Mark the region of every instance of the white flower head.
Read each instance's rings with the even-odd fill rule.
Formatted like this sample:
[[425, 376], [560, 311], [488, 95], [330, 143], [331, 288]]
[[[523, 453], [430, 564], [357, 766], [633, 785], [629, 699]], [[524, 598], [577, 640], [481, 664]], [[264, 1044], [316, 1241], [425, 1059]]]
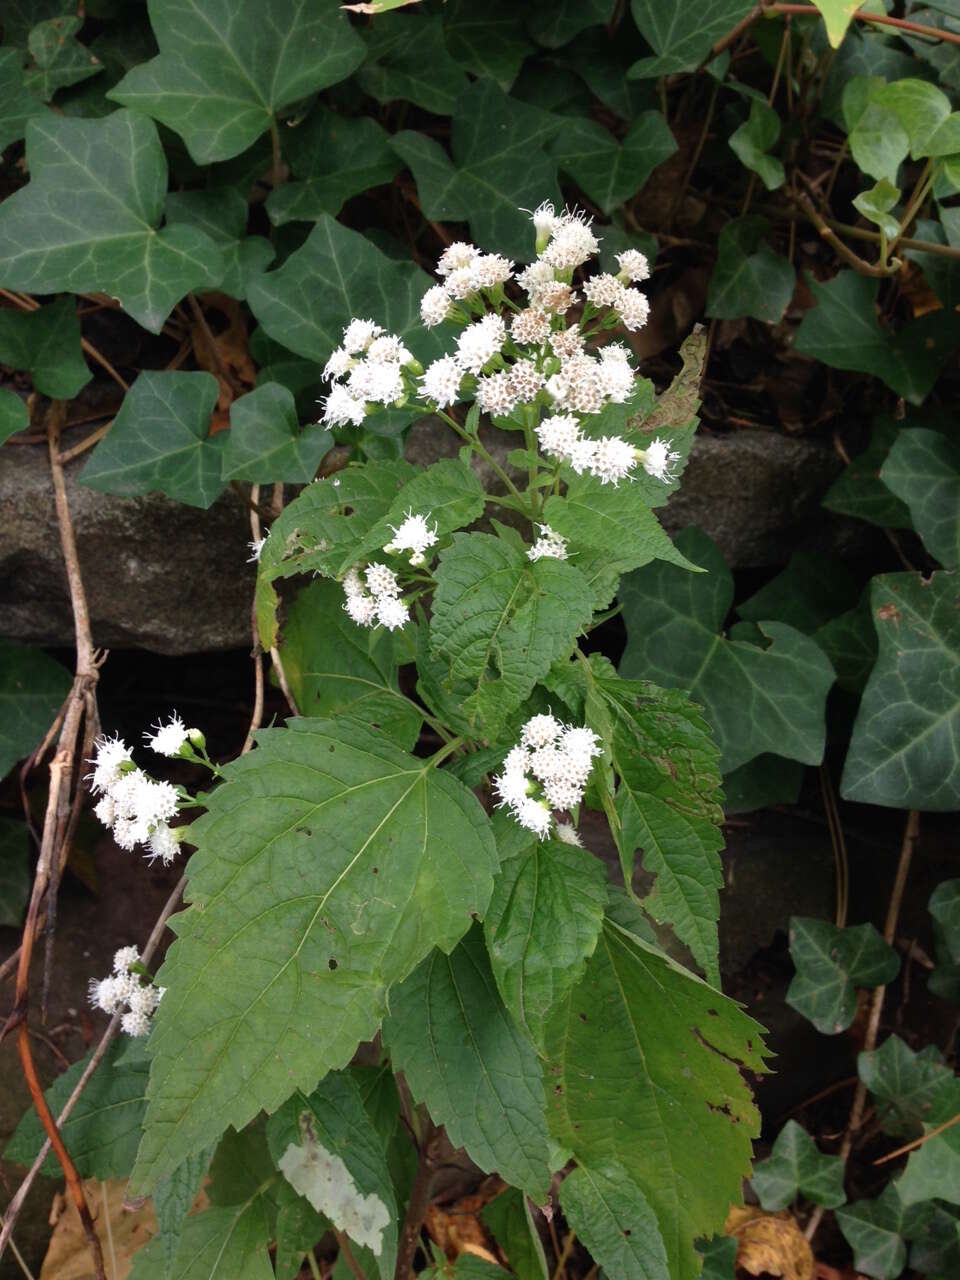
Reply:
[[509, 384], [512, 392], [521, 403], [528, 403], [535, 398], [546, 381], [544, 375], [531, 360], [518, 360], [509, 371]]
[[267, 540], [267, 535], [263, 535], [260, 539], [247, 542], [247, 546], [251, 553], [246, 562], [249, 563], [256, 563], [260, 561], [263, 548]]
[[189, 731], [177, 713], [173, 712], [168, 724], [164, 725], [158, 723], [153, 734], [145, 731], [144, 736], [149, 748], [156, 753], [169, 758], [174, 758], [181, 755], [183, 746], [189, 741]]
[[670, 450], [670, 441], [659, 438], [655, 438], [645, 450], [636, 450], [644, 470], [653, 477], [667, 483], [671, 482], [676, 477], [675, 464], [681, 457], [681, 453]]
[[499, 254], [481, 254], [469, 265], [475, 289], [490, 289], [505, 283], [513, 276], [513, 263]]
[[521, 741], [522, 746], [528, 750], [535, 750], [546, 746], [553, 745], [563, 730], [563, 725], [550, 714], [537, 714], [527, 721], [522, 730]]
[[112, 1015], [123, 1002], [124, 997], [123, 986], [113, 976], [101, 980], [91, 979], [88, 987], [89, 1001], [92, 1006]]
[[365, 579], [368, 590], [375, 596], [384, 596], [397, 597], [400, 592], [400, 587], [395, 573], [386, 565], [378, 563], [372, 563], [365, 569]]
[[324, 401], [323, 422], [330, 425], [344, 426], [348, 425], [361, 426], [366, 415], [366, 407], [364, 401], [357, 398], [343, 385], [335, 384]]
[[487, 313], [482, 318], [463, 329], [457, 338], [457, 359], [462, 368], [478, 375], [487, 363], [500, 352], [506, 337], [505, 325], [501, 317], [495, 313]]
[[343, 337], [343, 349], [347, 354], [352, 355], [365, 351], [375, 337], [384, 332], [383, 327], [371, 320], [359, 319], [352, 319], [344, 330]]
[[544, 200], [530, 215], [533, 223], [538, 242], [543, 240], [544, 244], [553, 233], [559, 221], [552, 202]]
[[634, 249], [630, 249], [616, 255], [620, 270], [620, 274], [629, 282], [638, 283], [648, 279], [650, 275], [650, 268], [648, 259], [641, 251]]
[[464, 372], [455, 357], [444, 356], [431, 363], [426, 369], [420, 381], [421, 393], [423, 398], [436, 404], [439, 409], [454, 403], [457, 399]]
[[139, 962], [140, 956], [138, 947], [130, 945], [119, 949], [115, 954], [113, 961], [113, 969], [115, 974], [120, 975], [129, 973], [133, 966]]
[[625, 328], [632, 332], [643, 328], [648, 321], [650, 308], [647, 297], [637, 289], [628, 287], [622, 287], [619, 298], [613, 306]]
[[607, 273], [601, 273], [586, 281], [582, 286], [583, 295], [596, 307], [605, 307], [614, 306], [619, 299], [623, 288], [622, 282], [614, 276]]
[[422, 321], [427, 328], [432, 328], [442, 323], [449, 318], [452, 307], [452, 300], [447, 290], [441, 285], [435, 285], [427, 290], [420, 302], [420, 312]]
[[457, 241], [451, 244], [443, 251], [437, 265], [437, 275], [448, 276], [452, 271], [469, 266], [482, 252], [475, 246], [467, 242]]
[[560, 739], [560, 748], [575, 767], [590, 769], [593, 758], [602, 754], [598, 735], [585, 726], [565, 726]]
[[323, 379], [336, 381], [349, 372], [356, 362], [355, 358], [342, 348], [337, 348], [328, 359], [323, 371]]
[[150, 861], [158, 860], [165, 866], [169, 866], [179, 853], [179, 842], [176, 832], [164, 822], [159, 822], [149, 838], [149, 851], [147, 856]]
[[526, 553], [529, 560], [535, 561], [545, 558], [559, 559], [564, 560], [568, 558], [566, 549], [567, 539], [553, 530], [547, 525], [538, 525], [539, 537]]
[[549, 314], [540, 307], [531, 306], [513, 315], [509, 331], [515, 343], [540, 345], [546, 341], [550, 335], [551, 329]]
[[585, 437], [581, 437], [572, 444], [567, 459], [568, 463], [578, 475], [592, 468], [597, 450], [597, 442]]
[[390, 333], [385, 333], [373, 339], [368, 348], [366, 354], [367, 361], [373, 363], [393, 363], [404, 365], [412, 359], [411, 354], [398, 336]]
[[122, 766], [132, 762], [131, 752], [118, 735], [112, 738], [102, 735], [95, 740], [96, 756], [88, 762], [94, 765], [93, 772], [88, 776], [91, 780], [91, 790], [96, 795], [110, 791], [123, 774]]
[[376, 618], [379, 623], [391, 631], [403, 627], [409, 620], [409, 612], [407, 607], [399, 597], [387, 595], [378, 597]]
[[590, 225], [593, 220], [582, 211], [565, 211], [557, 220], [550, 242], [541, 255], [543, 261], [556, 270], [569, 270], [582, 265], [599, 250], [599, 242]]
[[364, 593], [347, 596], [343, 607], [353, 622], [360, 626], [371, 627], [375, 623], [377, 611], [377, 602], [375, 598]]
[[545, 801], [527, 797], [522, 800], [515, 810], [515, 816], [520, 825], [536, 833], [541, 840], [546, 838], [549, 834], [553, 821], [549, 806]]
[[503, 773], [493, 779], [494, 789], [499, 797], [498, 807], [506, 805], [515, 811], [528, 797], [533, 785], [522, 770], [511, 770], [505, 768]]
[[391, 526], [394, 536], [384, 549], [389, 555], [407, 551], [411, 552], [411, 564], [417, 556], [417, 563], [423, 563], [424, 553], [438, 541], [436, 522], [431, 530], [428, 523], [429, 513], [425, 516], [409, 512], [399, 527]]
[[106, 827], [111, 827], [115, 821], [116, 815], [116, 808], [114, 800], [110, 794], [106, 793], [100, 799], [94, 808], [94, 812], [99, 821]]
[[536, 260], [516, 276], [517, 282], [523, 290], [527, 292], [531, 305], [538, 305], [539, 298], [544, 288], [553, 285], [555, 281], [554, 270], [550, 265], [542, 260]]
[[555, 414], [541, 420], [535, 429], [541, 448], [548, 457], [560, 458], [568, 456], [580, 438], [579, 420], [571, 414]]
[[355, 400], [362, 402], [370, 401], [387, 405], [394, 403], [402, 398], [404, 393], [403, 378], [399, 364], [391, 362], [365, 360], [356, 365], [347, 379], [346, 390]]
[[362, 596], [366, 590], [364, 581], [357, 566], [353, 566], [348, 571], [343, 580], [342, 584], [345, 594], [348, 599]]
[[124, 1014], [121, 1020], [121, 1028], [123, 1032], [133, 1037], [145, 1037], [150, 1031], [150, 1021], [148, 1015], [140, 1011], [131, 1010]]
[[129, 994], [128, 1001], [129, 1007], [132, 1012], [141, 1013], [149, 1017], [156, 1009], [160, 1001], [159, 990], [151, 984], [141, 985]]
[[557, 822], [555, 830], [555, 836], [561, 842], [582, 849], [584, 846], [576, 829], [571, 823]]
[[494, 417], [503, 417], [509, 415], [517, 403], [518, 399], [510, 372], [502, 370], [492, 375], [478, 379], [476, 390], [476, 399], [482, 410]]
[[626, 441], [619, 437], [613, 436], [602, 438], [595, 442], [594, 456], [590, 465], [590, 472], [604, 483], [611, 483], [616, 487], [621, 479], [624, 479], [637, 464], [637, 451]]
[[472, 266], [463, 266], [455, 269], [447, 276], [444, 287], [451, 299], [458, 300], [467, 299], [478, 291], [478, 286], [475, 281]]

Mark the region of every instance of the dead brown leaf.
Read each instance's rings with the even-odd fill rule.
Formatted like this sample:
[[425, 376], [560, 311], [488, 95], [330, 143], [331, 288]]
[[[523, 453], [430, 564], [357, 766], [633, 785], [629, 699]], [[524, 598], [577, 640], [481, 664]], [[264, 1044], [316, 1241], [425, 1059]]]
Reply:
[[229, 409], [234, 399], [253, 389], [256, 381], [256, 370], [248, 350], [248, 338], [245, 320], [239, 305], [233, 300], [217, 294], [216, 306], [228, 319], [227, 328], [215, 333], [207, 317], [202, 323], [196, 319], [191, 326], [191, 338], [195, 359], [199, 368], [211, 373], [217, 380], [219, 388], [218, 402], [213, 414], [210, 431], [211, 435], [229, 426]]
[[490, 1238], [479, 1217], [483, 1208], [505, 1189], [505, 1184], [495, 1174], [484, 1180], [475, 1193], [461, 1198], [447, 1209], [434, 1205], [429, 1205], [425, 1219], [425, 1225], [434, 1242], [443, 1249], [449, 1261], [454, 1261], [461, 1253], [470, 1253], [497, 1265], [502, 1261], [491, 1248]]
[[768, 1213], [757, 1207], [734, 1208], [730, 1209], [725, 1226], [725, 1233], [737, 1240], [736, 1267], [754, 1276], [769, 1275], [783, 1277], [783, 1280], [814, 1280], [814, 1260], [811, 1248], [795, 1220], [788, 1212]]
[[[105, 1183], [89, 1179], [84, 1187], [96, 1231], [100, 1241], [108, 1274], [112, 1280], [126, 1280], [132, 1266], [133, 1255], [157, 1232], [157, 1222], [151, 1201], [147, 1200], [138, 1211], [132, 1212], [123, 1208], [127, 1182], [113, 1179]], [[73, 1203], [57, 1196], [50, 1216], [54, 1228], [38, 1280], [94, 1280], [93, 1264], [76, 1208]]]

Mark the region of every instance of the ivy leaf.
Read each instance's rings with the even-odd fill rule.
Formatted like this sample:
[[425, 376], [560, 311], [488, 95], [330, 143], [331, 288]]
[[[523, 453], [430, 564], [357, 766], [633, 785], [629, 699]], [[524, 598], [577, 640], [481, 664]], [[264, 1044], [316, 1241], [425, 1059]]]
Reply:
[[32, 27], [26, 45], [31, 60], [24, 72], [24, 87], [47, 103], [59, 89], [84, 81], [103, 70], [103, 65], [96, 55], [74, 38], [83, 25], [83, 17], [63, 16], [45, 20]]
[[[471, 0], [448, 0], [444, 7], [444, 29], [447, 47], [452, 57], [479, 79], [488, 78], [506, 92], [510, 89], [526, 56], [534, 51], [534, 46], [525, 32], [523, 11], [509, 0], [488, 0], [481, 11]], [[509, 253], [505, 247], [500, 252]]]
[[542, 1243], [531, 1216], [526, 1198], [517, 1188], [508, 1188], [482, 1209], [481, 1218], [491, 1231], [517, 1280], [550, 1280]]
[[615, 0], [535, 0], [527, 19], [527, 29], [538, 44], [551, 49], [559, 49], [588, 27], [607, 24], [615, 8]]
[[802, 764], [766, 752], [723, 776], [724, 813], [730, 815], [753, 811], [775, 805], [793, 805], [798, 802], [805, 771]]
[[72, 679], [68, 671], [38, 648], [25, 646], [0, 638], [0, 777], [5, 776], [16, 763], [30, 753], [40, 743], [71, 689]]
[[12, 142], [17, 141], [24, 136], [27, 122], [33, 116], [45, 114], [47, 110], [42, 100], [24, 86], [21, 63], [22, 55], [20, 49], [3, 47], [0, 51], [0, 152]]
[[842, 564], [824, 566], [822, 556], [804, 552], [795, 552], [784, 569], [745, 601], [737, 606], [736, 611], [741, 618], [758, 622], [764, 619], [776, 619], [809, 634], [845, 610], [856, 590], [856, 579]]
[[960, 1221], [955, 1210], [951, 1210], [945, 1205], [933, 1202], [932, 1213], [922, 1237], [913, 1242], [910, 1253], [910, 1267], [926, 1276], [948, 1277], [956, 1273], [960, 1263]]
[[676, 152], [677, 144], [663, 115], [657, 111], [645, 111], [634, 120], [622, 142], [618, 142], [608, 129], [589, 119], [570, 118], [550, 148], [558, 164], [608, 216], [644, 187], [654, 170]]
[[385, 632], [372, 632], [356, 626], [343, 611], [343, 591], [339, 584], [329, 581], [314, 581], [300, 592], [288, 610], [283, 632], [282, 652], [285, 672], [297, 706], [306, 714], [335, 718], [346, 714], [377, 728], [404, 750], [412, 750], [418, 740], [422, 721], [418, 707], [399, 691], [391, 640]]
[[960, 880], [954, 879], [941, 882], [934, 891], [929, 900], [928, 909], [935, 922], [938, 934], [937, 940], [940, 948], [946, 951], [952, 963], [960, 964]]
[[658, 56], [642, 59], [631, 67], [630, 78], [654, 79], [677, 72], [692, 71], [698, 67], [715, 43], [749, 13], [752, 6], [748, 0], [705, 0], [694, 8], [661, 0], [631, 0], [631, 10], [635, 22], [644, 38]]
[[248, 281], [267, 270], [275, 255], [274, 246], [263, 236], [246, 236], [248, 208], [245, 198], [235, 188], [222, 187], [208, 189], [168, 193], [166, 200], [166, 221], [168, 226], [179, 224], [193, 227], [207, 235], [220, 249], [225, 264], [219, 291], [239, 300], [245, 299]]
[[313, 222], [324, 214], [336, 216], [347, 199], [391, 180], [401, 166], [386, 131], [369, 116], [347, 117], [319, 107], [305, 122], [285, 135], [284, 152], [295, 180], [275, 188], [267, 198], [266, 206], [271, 222], [277, 226], [297, 220]]
[[489, 822], [476, 798], [458, 781], [398, 749], [360, 722], [341, 717], [334, 721], [305, 719], [259, 733], [257, 749], [225, 766], [225, 780], [208, 799], [208, 812], [190, 827], [197, 848], [188, 865], [190, 908], [171, 922], [178, 937], [167, 954], [159, 980], [168, 989], [151, 1032], [151, 1096], [133, 1184], [144, 1192], [230, 1125], [242, 1126], [261, 1109], [274, 1110], [297, 1088], [309, 1093], [327, 1071], [346, 1065], [360, 1040], [373, 1037], [386, 1010], [386, 995], [436, 946], [449, 952], [489, 900], [497, 857]]
[[[184, 225], [158, 229], [167, 185], [167, 163], [153, 122], [133, 112], [119, 111], [102, 120], [70, 119], [51, 114], [29, 120], [26, 132], [27, 164], [32, 176], [27, 186], [7, 197], [0, 207], [0, 272], [7, 288], [34, 293], [101, 291], [117, 297], [133, 319], [153, 333], [158, 333], [174, 305], [189, 291], [217, 286], [224, 268], [219, 250], [204, 233]], [[103, 186], [103, 173], [111, 174], [109, 189]]]
[[716, 1236], [708, 1240], [701, 1240], [697, 1242], [698, 1251], [704, 1260], [700, 1280], [735, 1280], [735, 1263], [737, 1252], [737, 1240], [727, 1236]]
[[666, 1249], [668, 1269], [673, 1280], [694, 1280], [701, 1267], [693, 1239], [721, 1230], [731, 1201], [740, 1198], [740, 1179], [750, 1171], [750, 1139], [760, 1124], [737, 1064], [763, 1070], [760, 1028], [734, 1004], [650, 946], [608, 922], [582, 980], [552, 1020], [547, 1034], [550, 1132], [589, 1172], [618, 1166], [653, 1208]]
[[899, 972], [900, 962], [896, 952], [883, 940], [871, 923], [840, 929], [825, 921], [795, 916], [790, 920], [790, 952], [797, 972], [791, 983], [786, 996], [787, 1003], [810, 1021], [823, 1034], [837, 1034], [850, 1026], [856, 1014], [856, 987], [878, 987], [889, 982]]
[[935, 1127], [960, 1111], [960, 1080], [943, 1061], [935, 1046], [931, 1045], [916, 1054], [897, 1035], [890, 1035], [877, 1051], [860, 1053], [857, 1061], [859, 1077], [872, 1095], [884, 1133], [913, 1140], [922, 1133], [924, 1123]]
[[933, 1211], [933, 1205], [928, 1202], [917, 1204], [906, 1203], [901, 1199], [899, 1182], [891, 1182], [876, 1200], [862, 1200], [837, 1211], [836, 1219], [842, 1233], [854, 1252], [854, 1268], [877, 1280], [894, 1280], [901, 1275], [907, 1260], [906, 1240], [921, 1237]]
[[545, 1025], [551, 1013], [583, 976], [585, 961], [594, 950], [602, 924], [607, 896], [607, 878], [602, 862], [581, 850], [556, 840], [540, 841], [533, 839], [522, 852], [503, 861], [484, 920], [484, 932], [493, 975], [507, 1009], [536, 1046], [542, 1049]]
[[917, 428], [899, 433], [880, 472], [881, 482], [908, 506], [913, 526], [922, 539], [928, 552], [948, 568], [960, 567], [960, 448], [953, 439], [938, 432]]
[[356, 1084], [348, 1073], [335, 1072], [326, 1077], [309, 1097], [298, 1090], [267, 1122], [267, 1139], [273, 1160], [293, 1189], [350, 1238], [375, 1253], [383, 1280], [393, 1277], [397, 1245], [397, 1205], [382, 1145], [365, 1110]]
[[[378, 551], [390, 543], [395, 530], [411, 510], [425, 515], [431, 527], [436, 526], [437, 538], [444, 539], [454, 531], [472, 523], [484, 513], [485, 492], [479, 478], [469, 465], [457, 459], [441, 459], [416, 473], [400, 490], [389, 510], [369, 531], [357, 547], [356, 558]], [[342, 564], [341, 568], [348, 568], [351, 560]]]
[[840, 514], [849, 515], [886, 528], [912, 528], [911, 514], [905, 503], [893, 495], [880, 478], [881, 467], [901, 430], [900, 424], [891, 416], [881, 415], [873, 419], [870, 441], [866, 449], [851, 461], [828, 491], [822, 501], [823, 506]]
[[605, 1166], [599, 1164], [592, 1168], [578, 1167], [563, 1180], [559, 1193], [560, 1203], [569, 1226], [607, 1273], [623, 1280], [669, 1280], [667, 1256], [655, 1215], [643, 1193], [620, 1165]]
[[160, 1181], [153, 1191], [152, 1198], [158, 1224], [157, 1235], [162, 1243], [164, 1270], [162, 1274], [164, 1278], [172, 1272], [182, 1236], [184, 1224], [206, 1176], [216, 1148], [212, 1145], [204, 1150], [189, 1157], [168, 1176]]
[[719, 234], [717, 261], [709, 285], [706, 313], [712, 318], [729, 319], [748, 316], [774, 324], [781, 319], [793, 294], [796, 277], [792, 264], [785, 258], [771, 250], [766, 242], [769, 229], [767, 220], [757, 215], [749, 215], [729, 221]]
[[881, 328], [875, 311], [879, 281], [843, 269], [824, 284], [808, 281], [818, 305], [806, 312], [794, 338], [793, 350], [820, 360], [831, 367], [865, 373], [880, 378], [888, 386], [911, 403], [920, 404], [932, 388], [943, 364], [960, 341], [960, 318], [936, 313], [909, 322], [895, 335]]
[[[114, 1041], [108, 1048], [103, 1060], [94, 1072], [70, 1115], [60, 1128], [80, 1176], [102, 1179], [126, 1177], [132, 1168], [141, 1134], [150, 1059], [142, 1045], [132, 1047], [126, 1042]], [[36, 1157], [47, 1137], [33, 1108], [25, 1113], [4, 1152], [4, 1159], [29, 1166]], [[54, 1116], [59, 1114], [90, 1061], [93, 1050], [62, 1073], [44, 1094]], [[62, 1168], [52, 1151], [40, 1169], [46, 1177], [62, 1178]]]
[[469, 681], [472, 690], [464, 707], [472, 725], [483, 724], [486, 735], [493, 736], [509, 712], [520, 705], [553, 662], [568, 655], [579, 632], [593, 616], [593, 602], [589, 582], [571, 563], [550, 559], [531, 562], [519, 548], [490, 534], [453, 534], [453, 545], [440, 554], [429, 639], [433, 652], [449, 662], [451, 679]]
[[391, 992], [391, 1012], [382, 1029], [395, 1070], [401, 1069], [415, 1099], [425, 1105], [436, 1123], [445, 1125], [450, 1140], [486, 1171], [494, 1171], [542, 1204], [550, 1185], [550, 1156], [540, 1064], [533, 1049], [514, 1026], [499, 997], [485, 950], [481, 927], [477, 924], [449, 956], [433, 952], [403, 984]]
[[[955, 1124], [941, 1133], [928, 1137], [924, 1144], [910, 1154], [906, 1168], [896, 1184], [905, 1205], [913, 1205], [937, 1198], [952, 1204], [960, 1204], [960, 1130]], [[928, 1126], [924, 1131], [928, 1136], [932, 1131]]]
[[835, 48], [839, 47], [855, 12], [860, 6], [860, 0], [812, 0], [823, 16], [830, 44]]
[[452, 115], [457, 100], [469, 83], [465, 72], [451, 56], [445, 43], [441, 16], [416, 13], [397, 23], [373, 23], [367, 34], [367, 58], [356, 74], [357, 84], [382, 105], [399, 99], [411, 102], [437, 115]]
[[29, 838], [26, 825], [21, 821], [8, 818], [0, 818], [0, 925], [17, 928], [21, 925], [25, 908], [30, 894], [32, 882]]
[[222, 453], [222, 477], [224, 481], [243, 480], [258, 483], [281, 482], [308, 484], [313, 480], [322, 459], [332, 446], [333, 438], [329, 431], [315, 424], [300, 428], [293, 395], [288, 389], [276, 383], [268, 383], [233, 401], [230, 407], [230, 427]]
[[814, 1203], [833, 1209], [845, 1203], [844, 1179], [845, 1163], [841, 1158], [822, 1155], [811, 1136], [795, 1121], [791, 1120], [782, 1128], [773, 1146], [771, 1156], [754, 1166], [752, 1183], [763, 1208], [769, 1212], [787, 1208], [800, 1194]]
[[881, 92], [886, 83], [878, 76], [855, 76], [844, 85], [841, 99], [843, 120], [848, 132], [848, 143], [855, 162], [861, 171], [878, 181], [885, 181], [896, 188], [901, 164], [909, 152], [910, 140], [897, 111], [880, 100]]
[[363, 60], [365, 49], [336, 0], [234, 0], [227, 22], [216, 20], [202, 0], [152, 0], [149, 17], [161, 52], [148, 62], [133, 68], [108, 96], [158, 120], [181, 135], [194, 162], [203, 165], [238, 156], [276, 123], [279, 110], [346, 78]]
[[90, 380], [92, 375], [83, 358], [81, 343], [81, 331], [75, 300], [66, 296], [34, 311], [0, 310], [0, 362], [30, 373], [35, 389], [42, 394], [56, 399], [73, 399]]
[[956, 673], [960, 659], [960, 618], [956, 609], [957, 573], [942, 571], [925, 580], [919, 574], [905, 573], [876, 576], [871, 583], [872, 614], [879, 642], [878, 659], [865, 688], [854, 727], [841, 782], [841, 793], [845, 799], [907, 809], [949, 811], [960, 807], [960, 691], [946, 673]]
[[852, 202], [861, 214], [880, 229], [889, 238], [895, 238], [899, 229], [899, 221], [891, 212], [900, 200], [900, 190], [885, 178], [881, 178], [872, 188], [857, 195]]
[[826, 623], [813, 633], [813, 637], [834, 667], [838, 686], [848, 692], [860, 695], [876, 662], [878, 647], [871, 614], [868, 583], [855, 608], [844, 613]]
[[218, 385], [214, 377], [206, 372], [143, 371], [129, 390], [105, 439], [96, 447], [80, 476], [82, 485], [119, 496], [132, 496], [157, 491], [188, 505], [208, 509], [227, 485], [221, 475], [226, 433], [209, 436], [211, 417], [218, 398]]
[[0, 445], [11, 436], [27, 428], [30, 422], [30, 414], [25, 400], [15, 392], [7, 388], [0, 387]]
[[779, 138], [781, 129], [779, 116], [766, 102], [752, 98], [748, 119], [730, 136], [729, 145], [745, 167], [761, 178], [767, 190], [775, 190], [784, 184], [786, 177], [782, 162], [777, 158], [768, 154]]
[[677, 549], [710, 571], [701, 575], [691, 575], [667, 564], [654, 564], [637, 571], [622, 581], [620, 595], [629, 638], [620, 667], [622, 676], [644, 676], [662, 685], [686, 689], [692, 701], [700, 703], [721, 748], [721, 768], [726, 773], [765, 752], [816, 765], [822, 759], [825, 736], [824, 706], [834, 673], [818, 645], [790, 626], [766, 621], [758, 629], [771, 642], [766, 649], [741, 639], [726, 638], [720, 631], [733, 599], [733, 578], [716, 546], [703, 532], [688, 528], [675, 539]]
[[933, 155], [946, 154], [960, 147], [948, 145], [946, 151], [941, 151], [933, 142], [946, 125], [948, 133], [951, 104], [949, 97], [932, 83], [916, 77], [905, 77], [888, 84], [880, 80], [871, 82], [870, 97], [895, 112], [909, 139], [911, 158], [917, 159]]

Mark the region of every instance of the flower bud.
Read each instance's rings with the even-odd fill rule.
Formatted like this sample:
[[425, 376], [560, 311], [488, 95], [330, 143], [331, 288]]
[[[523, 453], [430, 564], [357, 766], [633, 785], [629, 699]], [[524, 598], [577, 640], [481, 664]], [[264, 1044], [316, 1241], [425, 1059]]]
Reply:
[[206, 749], [206, 741], [205, 736], [199, 728], [194, 727], [187, 729], [187, 738], [192, 745], [202, 751]]

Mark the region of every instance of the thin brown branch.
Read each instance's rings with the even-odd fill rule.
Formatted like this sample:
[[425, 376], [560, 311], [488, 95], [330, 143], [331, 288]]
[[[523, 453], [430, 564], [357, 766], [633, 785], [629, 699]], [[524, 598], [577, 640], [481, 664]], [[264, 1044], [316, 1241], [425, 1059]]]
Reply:
[[[938, 41], [960, 45], [960, 34], [908, 20], [875, 13], [858, 10], [852, 14], [852, 20], [878, 25], [886, 25], [912, 34], [931, 38]], [[774, 15], [821, 16], [819, 10], [813, 5], [786, 3], [774, 3], [766, 6], [764, 13]]]
[[813, 223], [823, 240], [830, 245], [840, 258], [860, 274], [875, 278], [887, 278], [899, 269], [899, 263], [887, 265], [870, 263], [856, 254], [842, 241], [828, 222], [819, 212], [805, 193], [798, 193], [795, 197], [796, 202], [809, 220]]
[[334, 1228], [334, 1233], [338, 1246], [346, 1264], [357, 1280], [366, 1280], [365, 1274], [353, 1254], [346, 1235], [338, 1229]]
[[960, 1122], [960, 1113], [956, 1113], [953, 1117], [932, 1129], [918, 1138], [873, 1161], [874, 1166], [882, 1165], [902, 1155], [917, 1149], [933, 1138], [938, 1136]]
[[114, 419], [94, 431], [82, 441], [68, 450], [60, 454], [61, 465], [65, 465], [91, 448], [106, 436], [113, 424]]
[[437, 1131], [431, 1122], [427, 1120], [421, 1137], [417, 1170], [411, 1191], [399, 1238], [397, 1258], [394, 1276], [396, 1280], [410, 1280], [424, 1220], [430, 1201], [430, 1195], [435, 1169], [435, 1158], [433, 1149]]

